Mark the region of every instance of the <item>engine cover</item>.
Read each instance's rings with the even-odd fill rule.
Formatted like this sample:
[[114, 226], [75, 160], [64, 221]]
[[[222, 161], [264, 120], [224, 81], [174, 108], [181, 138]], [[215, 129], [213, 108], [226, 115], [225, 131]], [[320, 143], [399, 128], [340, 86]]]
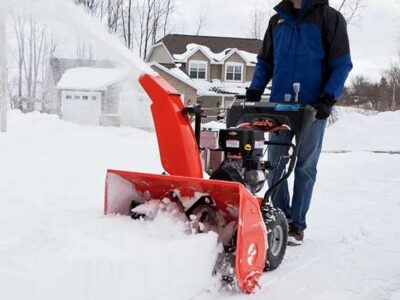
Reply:
[[257, 161], [261, 159], [263, 155], [265, 137], [263, 131], [251, 129], [243, 128], [236, 128], [232, 129], [220, 130], [220, 136], [219, 141], [220, 147], [226, 154], [226, 159], [236, 160], [253, 161]]

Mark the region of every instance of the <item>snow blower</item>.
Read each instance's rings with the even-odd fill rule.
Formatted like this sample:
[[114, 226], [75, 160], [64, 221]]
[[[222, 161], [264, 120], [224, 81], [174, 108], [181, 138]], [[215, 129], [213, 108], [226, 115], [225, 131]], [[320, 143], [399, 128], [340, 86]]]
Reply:
[[[287, 222], [282, 212], [272, 206], [270, 199], [272, 192], [289, 177], [294, 168], [297, 155], [297, 146], [291, 143], [274, 144], [265, 139], [265, 133], [286, 130], [299, 131], [313, 119], [315, 114], [312, 107], [295, 104], [249, 103], [242, 97], [237, 97], [232, 106], [227, 111], [227, 128], [214, 131], [201, 130], [201, 123], [205, 111], [199, 106], [184, 107], [178, 92], [159, 76], [144, 74], [139, 81], [152, 101], [151, 108], [157, 136], [161, 160], [165, 173], [160, 175], [148, 174], [124, 171], [108, 170], [106, 181], [104, 214], [128, 215], [135, 219], [152, 219], [157, 211], [171, 205], [180, 210], [190, 226], [190, 232], [202, 233], [213, 231], [217, 233], [224, 250], [218, 257], [214, 273], [227, 285], [236, 286], [245, 293], [254, 293], [263, 271], [276, 269], [284, 258], [287, 240]], [[272, 185], [262, 199], [255, 196], [263, 189], [269, 171], [276, 167], [273, 163], [264, 160], [265, 149], [269, 146], [290, 147], [289, 166], [282, 178]], [[203, 179], [203, 171], [209, 173], [210, 179]], [[195, 131], [192, 127], [191, 120], [195, 122]]]

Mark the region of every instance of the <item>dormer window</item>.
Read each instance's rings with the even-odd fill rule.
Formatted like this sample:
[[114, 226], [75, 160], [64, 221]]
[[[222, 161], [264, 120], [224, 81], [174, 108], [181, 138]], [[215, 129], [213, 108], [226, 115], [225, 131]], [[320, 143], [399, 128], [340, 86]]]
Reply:
[[243, 68], [244, 68], [243, 64], [239, 63], [227, 63], [225, 69], [225, 80], [228, 81], [243, 81]]
[[200, 79], [205, 80], [207, 76], [207, 71], [208, 63], [204, 61], [190, 61], [189, 66], [189, 72], [190, 78], [195, 79]]

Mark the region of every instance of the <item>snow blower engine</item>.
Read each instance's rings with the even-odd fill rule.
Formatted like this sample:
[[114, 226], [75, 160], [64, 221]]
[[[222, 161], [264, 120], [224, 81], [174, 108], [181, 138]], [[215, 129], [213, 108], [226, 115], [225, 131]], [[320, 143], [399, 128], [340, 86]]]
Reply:
[[[290, 143], [273, 143], [266, 139], [266, 134], [287, 130], [298, 132], [310, 124], [315, 116], [314, 108], [294, 103], [277, 104], [245, 102], [244, 97], [237, 97], [231, 107], [227, 110], [226, 129], [201, 129], [201, 122], [206, 115], [200, 106], [184, 107], [178, 92], [159, 76], [144, 74], [139, 81], [152, 101], [151, 108], [158, 141], [161, 160], [165, 173], [160, 175], [124, 171], [108, 170], [106, 181], [104, 214], [118, 214], [130, 216], [135, 219], [152, 220], [159, 211], [179, 211], [188, 224], [188, 232], [205, 233], [211, 231], [217, 233], [223, 249], [216, 262], [214, 273], [221, 278], [224, 285], [237, 288], [246, 293], [252, 293], [259, 284], [263, 271], [272, 270], [278, 267], [285, 254], [287, 239], [287, 222], [282, 212], [271, 205], [270, 197], [276, 188], [289, 177], [294, 168], [297, 156], [297, 145]], [[263, 190], [269, 171], [276, 167], [276, 162], [271, 162], [265, 159], [266, 148], [273, 147], [288, 147], [292, 149], [288, 157], [283, 158], [289, 160], [288, 168], [284, 175], [271, 185], [261, 198], [255, 196]], [[203, 179], [203, 172], [210, 174], [210, 179]], [[194, 119], [195, 131], [190, 123]]]

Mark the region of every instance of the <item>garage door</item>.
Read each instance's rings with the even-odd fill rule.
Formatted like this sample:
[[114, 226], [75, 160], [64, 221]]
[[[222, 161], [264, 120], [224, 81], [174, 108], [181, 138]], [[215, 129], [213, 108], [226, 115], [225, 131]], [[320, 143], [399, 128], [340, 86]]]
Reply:
[[62, 93], [62, 118], [67, 121], [76, 122], [74, 123], [89, 125], [99, 125], [99, 121], [101, 113], [101, 92], [82, 92], [76, 91], [72, 92], [64, 91]]

